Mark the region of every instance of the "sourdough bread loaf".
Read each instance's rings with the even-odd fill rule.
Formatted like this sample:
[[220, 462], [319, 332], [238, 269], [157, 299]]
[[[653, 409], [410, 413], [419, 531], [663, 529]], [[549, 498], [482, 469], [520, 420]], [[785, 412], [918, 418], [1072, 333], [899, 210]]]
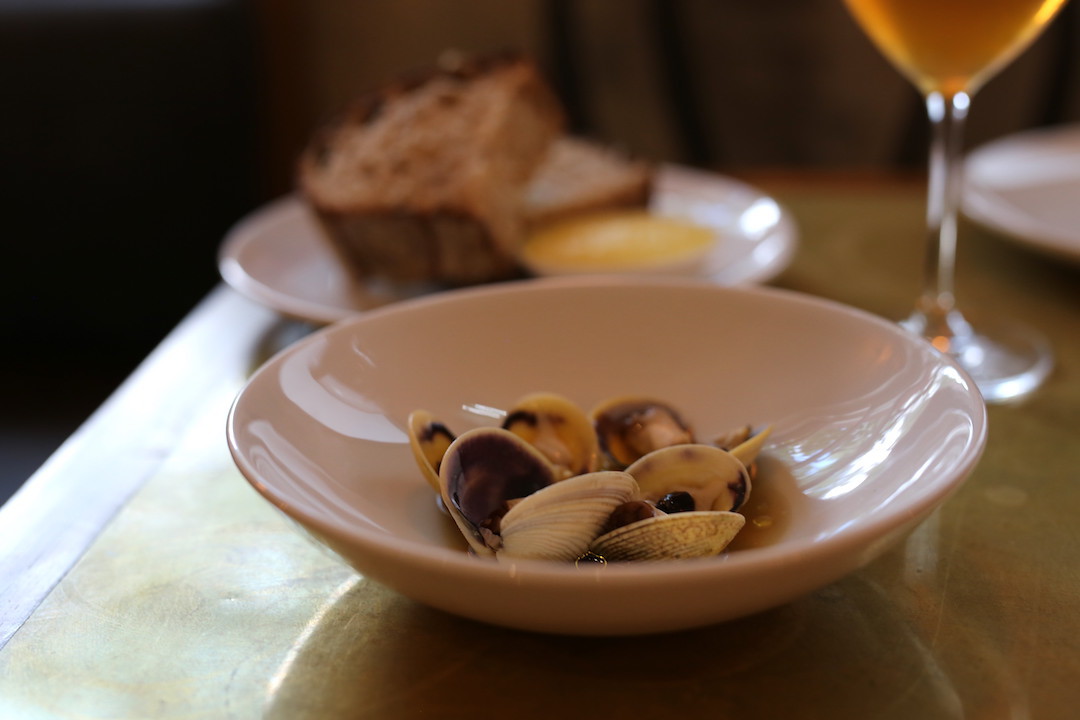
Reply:
[[563, 116], [559, 102], [532, 62], [520, 56], [507, 55], [493, 58], [473, 58], [389, 85], [357, 101], [342, 118], [320, 131], [299, 160], [298, 185], [332, 245], [356, 276], [403, 282], [475, 283], [509, 277], [519, 272], [516, 257], [525, 232], [526, 217], [522, 207], [526, 187], [562, 130]]

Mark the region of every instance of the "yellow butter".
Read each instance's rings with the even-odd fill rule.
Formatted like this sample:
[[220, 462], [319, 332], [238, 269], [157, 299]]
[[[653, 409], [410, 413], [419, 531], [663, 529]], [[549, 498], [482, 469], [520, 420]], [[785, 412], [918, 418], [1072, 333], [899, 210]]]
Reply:
[[692, 260], [706, 251], [716, 240], [715, 231], [680, 219], [658, 216], [642, 210], [608, 212], [573, 218], [544, 227], [533, 233], [524, 246], [523, 257], [526, 265], [539, 269], [574, 271], [634, 270], [673, 265]]

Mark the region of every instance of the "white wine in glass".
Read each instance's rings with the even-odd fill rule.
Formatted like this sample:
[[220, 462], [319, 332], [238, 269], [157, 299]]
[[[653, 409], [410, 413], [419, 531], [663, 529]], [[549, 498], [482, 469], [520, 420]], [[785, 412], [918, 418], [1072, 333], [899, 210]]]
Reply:
[[1052, 353], [1043, 338], [1021, 326], [972, 327], [956, 307], [953, 289], [958, 208], [961, 192], [963, 126], [975, 91], [1033, 41], [1058, 12], [1066, 0], [845, 0], [850, 12], [885, 56], [915, 85], [924, 98], [931, 125], [927, 219], [927, 249], [924, 288], [912, 315], [902, 324], [923, 335], [940, 351], [950, 354], [968, 371], [988, 402], [1005, 401], [1025, 395], [1044, 381], [1052, 366]]

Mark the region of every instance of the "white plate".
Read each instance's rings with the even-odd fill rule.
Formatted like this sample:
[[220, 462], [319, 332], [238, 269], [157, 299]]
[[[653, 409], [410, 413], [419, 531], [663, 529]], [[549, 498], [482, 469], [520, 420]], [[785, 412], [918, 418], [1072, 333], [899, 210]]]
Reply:
[[1080, 262], [1080, 126], [1072, 125], [1029, 131], [1002, 138], [975, 149], [967, 158], [963, 210], [969, 217], [1033, 248], [1073, 262]]
[[[253, 212], [230, 230], [219, 251], [219, 269], [224, 281], [247, 297], [289, 316], [321, 324], [330, 323], [373, 308], [432, 291], [431, 287], [398, 288], [388, 284], [362, 283], [351, 277], [319, 235], [318, 227], [301, 200], [290, 195]], [[722, 286], [767, 282], [778, 274], [789, 264], [797, 245], [797, 229], [790, 215], [772, 199], [756, 189], [734, 179], [675, 166], [664, 166], [658, 173], [652, 204], [653, 211], [685, 218], [715, 228], [722, 239], [692, 274], [703, 276]]]
[[[260, 493], [361, 573], [423, 603], [481, 621], [530, 630], [593, 635], [645, 633], [688, 628], [739, 617], [790, 601], [868, 563], [898, 540], [952, 493], [975, 466], [986, 440], [985, 406], [972, 381], [949, 359], [894, 324], [855, 309], [803, 295], [766, 288], [723, 288], [704, 281], [592, 277], [533, 280], [441, 293], [365, 313], [310, 335], [264, 364], [237, 398], [228, 418], [228, 444], [239, 469]], [[409, 411], [427, 408], [457, 433], [492, 421], [464, 411], [463, 406], [508, 407], [520, 396], [540, 389], [561, 393], [586, 408], [615, 395], [638, 394], [666, 399], [682, 411], [703, 439], [743, 423], [775, 425], [750, 497], [767, 498], [776, 535], [766, 544], [707, 559], [589, 566], [537, 561], [496, 562], [473, 557], [416, 466], [404, 430]]]
[[320, 239], [316, 221], [299, 197], [287, 196], [262, 207], [245, 218], [231, 229], [219, 251], [218, 263], [221, 276], [232, 287], [247, 297], [290, 317], [319, 324], [327, 324], [354, 314], [422, 293], [423, 289], [415, 288], [398, 289], [388, 284], [366, 284], [355, 281], [345, 270], [329, 246]]

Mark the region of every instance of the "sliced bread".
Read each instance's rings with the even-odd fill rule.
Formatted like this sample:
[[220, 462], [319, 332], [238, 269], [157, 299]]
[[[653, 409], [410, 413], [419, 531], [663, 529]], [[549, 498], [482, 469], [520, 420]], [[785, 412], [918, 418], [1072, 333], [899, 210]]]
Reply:
[[468, 59], [386, 87], [357, 101], [345, 116], [319, 133], [299, 159], [298, 186], [347, 266], [358, 276], [383, 278], [397, 282], [473, 283], [508, 277], [518, 272], [516, 257], [526, 228], [522, 206], [523, 190], [547, 154], [550, 144], [561, 132], [563, 117], [559, 102], [532, 62], [520, 56], [508, 55], [491, 58]]

